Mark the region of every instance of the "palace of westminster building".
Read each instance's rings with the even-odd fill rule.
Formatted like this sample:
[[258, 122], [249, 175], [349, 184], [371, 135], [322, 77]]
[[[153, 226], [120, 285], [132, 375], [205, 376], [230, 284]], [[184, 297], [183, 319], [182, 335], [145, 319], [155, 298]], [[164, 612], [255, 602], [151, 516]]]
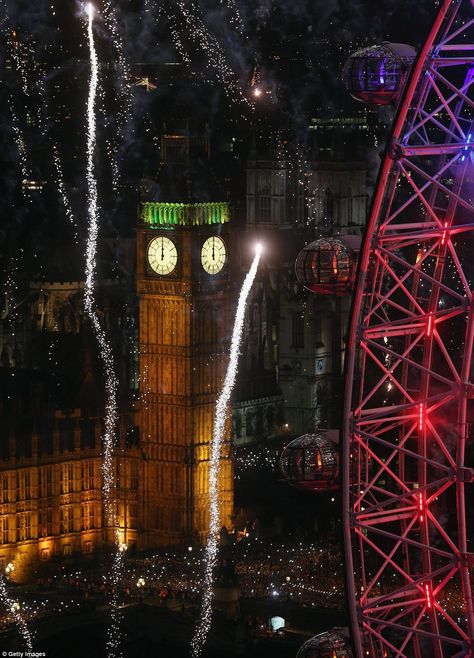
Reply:
[[[132, 553], [161, 546], [203, 542], [208, 524], [208, 461], [215, 403], [225, 372], [238, 288], [251, 259], [251, 245], [256, 235], [268, 247], [248, 306], [239, 377], [221, 457], [220, 481], [221, 525], [234, 526], [232, 446], [335, 425], [335, 400], [340, 385], [348, 300], [319, 299], [301, 290], [294, 276], [294, 259], [304, 244], [317, 236], [317, 226], [358, 235], [366, 217], [366, 174], [364, 160], [329, 150], [330, 137], [355, 130], [353, 118], [346, 125], [313, 122], [312, 129], [321, 135], [308, 175], [306, 191], [300, 191], [294, 170], [277, 149], [255, 143], [247, 160], [246, 193], [240, 217], [227, 196], [218, 192], [204, 200], [192, 193], [188, 180], [182, 190], [171, 189], [158, 201], [142, 200], [134, 239], [104, 240], [101, 246], [104, 261], [120, 259], [122, 268], [102, 277], [95, 292], [101, 321], [112, 343], [118, 377], [126, 389], [119, 402], [114, 460], [116, 514], [120, 527], [120, 538]], [[0, 340], [1, 415], [0, 464], [0, 569], [13, 562], [17, 579], [26, 578], [35, 565], [58, 557], [97, 554], [113, 542], [113, 529], [103, 526], [101, 446], [104, 389], [99, 351], [83, 317], [82, 280], [68, 280], [56, 272], [28, 283], [20, 298], [13, 285], [5, 288]], [[161, 150], [171, 164], [190, 152], [185, 132], [169, 135], [164, 131]]]

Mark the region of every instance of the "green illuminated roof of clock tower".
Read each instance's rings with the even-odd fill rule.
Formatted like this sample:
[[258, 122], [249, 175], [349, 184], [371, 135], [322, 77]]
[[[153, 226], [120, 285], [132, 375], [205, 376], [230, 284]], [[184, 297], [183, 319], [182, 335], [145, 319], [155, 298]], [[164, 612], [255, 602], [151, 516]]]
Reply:
[[184, 203], [146, 202], [142, 204], [141, 213], [141, 220], [146, 224], [152, 227], [193, 226], [211, 225], [228, 223], [230, 220], [230, 204], [226, 202]]

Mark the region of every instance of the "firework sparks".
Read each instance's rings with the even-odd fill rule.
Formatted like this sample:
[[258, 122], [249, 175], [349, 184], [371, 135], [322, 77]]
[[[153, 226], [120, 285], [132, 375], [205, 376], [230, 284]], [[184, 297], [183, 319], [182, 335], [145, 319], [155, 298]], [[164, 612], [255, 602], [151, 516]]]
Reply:
[[106, 386], [105, 431], [102, 439], [103, 449], [102, 471], [103, 481], [102, 489], [106, 522], [107, 526], [114, 528], [116, 548], [111, 578], [112, 596], [111, 602], [112, 622], [109, 628], [107, 646], [109, 658], [120, 656], [120, 646], [119, 619], [117, 607], [117, 594], [122, 564], [122, 553], [113, 496], [114, 477], [113, 462], [113, 454], [117, 412], [117, 386], [112, 349], [102, 328], [95, 310], [94, 291], [98, 228], [99, 219], [97, 181], [95, 176], [94, 157], [96, 146], [96, 119], [95, 115], [98, 81], [98, 62], [93, 33], [94, 8], [90, 3], [87, 7], [88, 17], [88, 38], [91, 68], [91, 74], [87, 107], [87, 164], [88, 216], [89, 220], [86, 255], [86, 276], [84, 302], [86, 312], [92, 324], [98, 341], [106, 375]]
[[[242, 34], [244, 31], [244, 23], [236, 2], [233, 0], [227, 0], [226, 4], [230, 8], [233, 13], [233, 15], [230, 20], [231, 24], [235, 26], [238, 31]], [[223, 0], [221, 0], [222, 5]]]
[[[104, 16], [106, 24], [109, 29], [118, 57], [120, 70], [123, 77], [125, 95], [128, 99], [129, 104], [129, 98], [127, 91], [128, 89], [128, 81], [130, 77], [129, 67], [125, 57], [122, 38], [115, 8], [112, 6], [112, 2], [109, 0], [104, 3]], [[128, 104], [126, 109], [131, 109]]]
[[87, 163], [88, 213], [89, 223], [88, 230], [86, 256], [85, 307], [94, 329], [101, 348], [101, 354], [107, 376], [106, 388], [107, 394], [105, 433], [103, 438], [104, 452], [103, 472], [104, 480], [103, 489], [107, 520], [109, 524], [113, 522], [113, 514], [111, 497], [113, 484], [112, 463], [113, 440], [115, 432], [116, 412], [116, 396], [117, 382], [114, 370], [112, 350], [100, 325], [95, 309], [94, 292], [98, 229], [99, 222], [97, 181], [95, 177], [94, 155], [96, 144], [96, 127], [95, 110], [98, 82], [98, 63], [92, 28], [94, 11], [93, 6], [88, 4], [88, 36], [90, 52], [91, 74], [87, 108]]
[[7, 24], [9, 20], [8, 7], [5, 1], [3, 1], [0, 6], [3, 13], [3, 14], [0, 18], [0, 28], [2, 28]]
[[[15, 63], [15, 67], [20, 76], [22, 89], [23, 93], [27, 96], [29, 96], [29, 89], [27, 68], [26, 66], [27, 58], [23, 52], [21, 57], [20, 55], [17, 34], [15, 30], [13, 30], [11, 36], [11, 40], [12, 46], [11, 51], [12, 57]], [[27, 49], [26, 45], [22, 45], [22, 51]]]
[[[20, 122], [15, 107], [14, 97], [11, 93], [8, 98], [8, 103], [11, 115], [11, 125], [14, 135], [15, 142], [17, 147], [20, 158], [20, 164], [22, 179], [22, 190], [24, 194], [26, 189], [25, 183], [31, 178], [31, 171], [28, 163], [27, 148], [25, 138], [20, 128]], [[22, 88], [25, 94], [28, 95], [27, 81], [25, 69], [18, 55], [18, 44], [15, 36], [12, 40], [12, 55], [15, 62], [16, 69], [20, 75], [22, 84]]]
[[219, 82], [222, 83], [225, 92], [234, 103], [241, 102], [253, 109], [254, 107], [253, 102], [245, 96], [240, 86], [236, 81], [234, 72], [227, 62], [224, 51], [216, 39], [211, 35], [199, 13], [199, 9], [194, 2], [187, 4], [184, 2], [180, 1], [176, 3], [187, 26], [190, 37], [194, 39], [204, 51], [207, 57], [209, 62], [216, 72]]
[[13, 101], [10, 97], [9, 104], [12, 121], [11, 125], [14, 135], [15, 141], [20, 157], [20, 165], [22, 177], [22, 190], [25, 195], [26, 188], [25, 184], [31, 177], [31, 172], [28, 163], [27, 149], [25, 139], [20, 127], [18, 118], [14, 109]]
[[233, 389], [237, 373], [239, 350], [243, 332], [247, 299], [256, 275], [262, 249], [262, 245], [256, 244], [256, 253], [250, 269], [243, 283], [239, 297], [232, 334], [229, 361], [221, 393], [216, 404], [209, 471], [209, 488], [210, 508], [208, 538], [205, 553], [204, 588], [200, 619], [191, 645], [193, 656], [198, 657], [206, 640], [211, 625], [212, 607], [213, 574], [218, 552], [218, 538], [220, 509], [219, 500], [218, 484], [221, 448], [224, 436], [231, 394]]
[[117, 122], [117, 137], [110, 140], [109, 146], [113, 189], [117, 192], [119, 187], [119, 155], [120, 145], [123, 141], [125, 126], [131, 123], [132, 111], [132, 97], [130, 85], [131, 74], [129, 66], [125, 55], [122, 36], [119, 23], [117, 16], [117, 11], [110, 0], [104, 1], [104, 19], [113, 43], [114, 48], [117, 54], [120, 79], [120, 92], [116, 92]]
[[179, 32], [178, 28], [176, 24], [176, 19], [174, 16], [170, 16], [170, 32], [175, 46], [183, 62], [187, 64], [191, 64], [191, 60], [185, 48]]
[[77, 225], [74, 216], [65, 187], [64, 178], [61, 161], [57, 145], [53, 144], [53, 160], [57, 176], [57, 188], [62, 201], [66, 216], [74, 230], [74, 239], [77, 244], [78, 238]]
[[20, 607], [17, 602], [13, 600], [9, 597], [3, 577], [0, 577], [0, 600], [3, 605], [11, 614], [19, 628], [25, 644], [29, 652], [32, 651], [33, 646], [31, 634], [23, 617], [20, 611]]
[[119, 596], [122, 570], [126, 547], [127, 545], [119, 544], [115, 553], [112, 567], [110, 583], [112, 590], [112, 594], [110, 602], [111, 612], [111, 621], [108, 628], [107, 639], [108, 658], [122, 658], [121, 645], [121, 624], [122, 616], [119, 607]]

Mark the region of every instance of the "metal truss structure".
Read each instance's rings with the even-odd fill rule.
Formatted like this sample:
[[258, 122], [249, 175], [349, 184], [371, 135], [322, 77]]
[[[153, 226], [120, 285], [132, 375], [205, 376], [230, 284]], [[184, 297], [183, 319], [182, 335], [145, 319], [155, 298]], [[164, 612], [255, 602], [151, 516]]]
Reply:
[[474, 151], [474, 7], [470, 0], [443, 0], [429, 37], [418, 55], [400, 100], [390, 140], [380, 171], [359, 266], [347, 352], [343, 460], [344, 522], [349, 598], [356, 655], [377, 658], [448, 658], [474, 656], [473, 584], [469, 573], [474, 562], [474, 371]]

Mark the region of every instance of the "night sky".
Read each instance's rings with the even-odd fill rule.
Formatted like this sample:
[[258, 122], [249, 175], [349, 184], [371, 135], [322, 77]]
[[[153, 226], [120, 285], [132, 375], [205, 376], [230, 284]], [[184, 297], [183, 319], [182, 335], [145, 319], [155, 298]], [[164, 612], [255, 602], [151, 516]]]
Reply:
[[[151, 198], [161, 198], [155, 182], [160, 159], [158, 138], [163, 120], [180, 112], [201, 116], [216, 133], [241, 135], [237, 156], [247, 156], [249, 127], [291, 130], [295, 140], [304, 144], [307, 119], [316, 112], [360, 111], [361, 106], [347, 96], [339, 74], [345, 57], [359, 47], [385, 39], [419, 44], [424, 38], [433, 8], [432, 2], [355, 2], [217, 1], [172, 3], [144, 1], [118, 3], [112, 22], [109, 4], [98, 6], [95, 30], [101, 65], [101, 101], [97, 113], [100, 155], [97, 161], [100, 183], [101, 226], [105, 234], [129, 234], [135, 222], [139, 187]], [[4, 267], [8, 269], [13, 259], [23, 258], [20, 246], [36, 245], [28, 259], [37, 258], [44, 237], [60, 236], [66, 240], [84, 234], [85, 208], [85, 108], [89, 69], [84, 13], [80, 2], [34, 2], [3, 1], [1, 8], [2, 41], [1, 58], [5, 84], [0, 105], [1, 125], [2, 210], [0, 242]], [[59, 185], [58, 162], [64, 177], [62, 183], [78, 229], [71, 231]], [[21, 181], [25, 178], [43, 181], [43, 191], [23, 195]], [[148, 93], [144, 86], [126, 87], [146, 76], [158, 88]], [[252, 103], [252, 78], [265, 90], [263, 97]]]

